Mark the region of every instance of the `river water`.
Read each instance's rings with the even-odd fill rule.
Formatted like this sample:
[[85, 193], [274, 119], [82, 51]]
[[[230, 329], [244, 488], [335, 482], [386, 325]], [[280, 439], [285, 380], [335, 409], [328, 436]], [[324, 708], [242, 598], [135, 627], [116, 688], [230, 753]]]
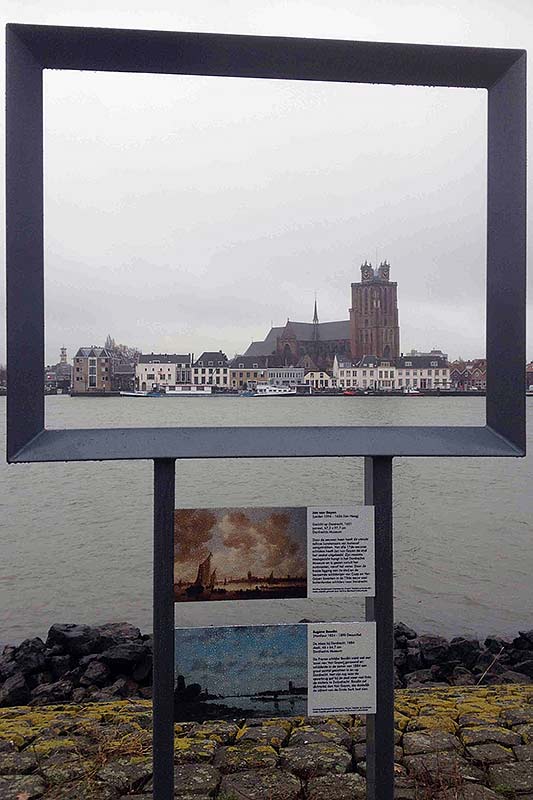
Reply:
[[[111, 620], [125, 620], [151, 630], [152, 530], [152, 462], [110, 462], [0, 466], [0, 641], [16, 642], [27, 636], [44, 635], [53, 622], [99, 623]], [[499, 633], [506, 636], [533, 625], [533, 500], [533, 460], [528, 459], [396, 459], [394, 463], [395, 590], [396, 616], [420, 631], [447, 635]], [[391, 397], [260, 398], [217, 397], [197, 399], [75, 398], [57, 396], [46, 399], [47, 426], [84, 428], [110, 426], [241, 425], [371, 425], [484, 424], [484, 398], [459, 398]], [[193, 460], [177, 464], [177, 506], [242, 506], [346, 504], [362, 502], [363, 459]], [[177, 605], [177, 625], [294, 622], [302, 618], [344, 621], [363, 618], [363, 601], [290, 599]], [[0, 431], [5, 431], [5, 398], [0, 398]], [[529, 423], [533, 422], [533, 398], [527, 398]]]

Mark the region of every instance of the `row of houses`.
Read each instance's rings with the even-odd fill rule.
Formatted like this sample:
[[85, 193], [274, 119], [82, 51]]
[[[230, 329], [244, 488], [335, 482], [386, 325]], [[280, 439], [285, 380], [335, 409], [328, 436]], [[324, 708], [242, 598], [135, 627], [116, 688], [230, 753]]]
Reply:
[[[313, 367], [279, 366], [277, 361], [268, 356], [256, 355], [238, 355], [231, 359], [222, 351], [206, 351], [195, 359], [193, 354], [137, 353], [134, 358], [124, 359], [112, 347], [79, 347], [71, 366], [67, 359], [66, 350], [62, 348], [59, 363], [45, 371], [45, 385], [49, 390], [60, 389], [77, 393], [165, 389], [181, 384], [210, 385], [223, 391], [246, 389], [262, 383], [284, 386], [306, 385], [318, 390], [328, 388], [389, 391], [410, 389], [439, 389], [486, 390], [486, 359], [460, 360], [449, 363], [446, 355], [437, 349], [424, 354], [414, 350], [395, 359], [388, 359], [368, 356], [355, 360], [350, 360], [343, 356], [335, 356], [332, 371], [321, 371]], [[526, 366], [526, 386], [533, 384], [533, 364]]]
[[142, 354], [136, 367], [136, 389], [140, 391], [149, 391], [154, 388], [171, 388], [176, 385], [186, 383], [197, 385], [209, 385], [222, 390], [244, 389], [262, 383], [267, 383], [283, 386], [296, 386], [304, 383], [305, 369], [290, 367], [269, 366], [269, 358], [264, 356], [251, 357], [239, 355], [230, 360], [223, 351], [213, 352], [205, 351], [198, 359], [194, 359], [191, 354], [184, 355], [176, 354]]
[[451, 388], [449, 366], [445, 355], [440, 351], [433, 351], [429, 353], [418, 353], [414, 353], [394, 359], [386, 359], [367, 356], [355, 361], [347, 360], [335, 356], [332, 377], [337, 387], [344, 389], [370, 389], [384, 391], [411, 389], [447, 389]]

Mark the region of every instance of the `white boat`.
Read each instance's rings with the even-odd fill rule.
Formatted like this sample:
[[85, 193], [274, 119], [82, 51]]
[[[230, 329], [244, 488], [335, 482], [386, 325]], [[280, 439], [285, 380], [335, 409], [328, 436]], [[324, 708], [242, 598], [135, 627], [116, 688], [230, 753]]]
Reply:
[[213, 394], [213, 387], [209, 385], [183, 384], [178, 384], [174, 386], [166, 387], [162, 389], [155, 389], [151, 391], [121, 391], [120, 396], [137, 397], [185, 397], [189, 396], [200, 397], [205, 397]]
[[260, 384], [256, 386], [255, 392], [250, 396], [257, 397], [284, 396], [296, 394], [296, 386], [283, 386], [267, 384]]

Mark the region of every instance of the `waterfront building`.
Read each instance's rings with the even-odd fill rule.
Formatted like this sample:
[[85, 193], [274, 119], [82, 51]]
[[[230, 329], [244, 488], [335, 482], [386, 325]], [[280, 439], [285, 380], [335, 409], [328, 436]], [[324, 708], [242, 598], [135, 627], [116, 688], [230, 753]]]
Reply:
[[96, 346], [79, 348], [73, 360], [72, 383], [72, 391], [76, 393], [111, 392], [112, 357], [110, 352], [104, 348]]
[[68, 362], [67, 350], [64, 346], [60, 348], [60, 361], [56, 364], [47, 366], [45, 370], [44, 380], [45, 392], [54, 392], [58, 390], [62, 392], [69, 392], [71, 388], [72, 376], [72, 365]]
[[403, 355], [395, 360], [397, 388], [440, 389], [450, 389], [450, 372], [447, 360], [441, 355], [432, 354], [426, 355]]
[[135, 390], [136, 386], [136, 364], [130, 362], [116, 363], [113, 364], [112, 375], [112, 387], [113, 391], [126, 391], [130, 392]]
[[268, 368], [268, 383], [272, 385], [281, 386], [295, 386], [303, 384], [305, 372], [303, 368], [290, 366], [286, 367], [280, 367]]
[[356, 360], [344, 360], [336, 357], [333, 366], [333, 375], [339, 388], [345, 389], [378, 390], [391, 391], [396, 388], [396, 367], [394, 362], [389, 359], [384, 359], [369, 355]]
[[461, 391], [478, 390], [486, 390], [486, 358], [468, 360], [459, 359], [449, 364], [450, 376], [450, 382], [453, 387]]
[[304, 383], [310, 386], [314, 389], [332, 388], [336, 386], [336, 379], [325, 371], [309, 371], [304, 376]]
[[191, 367], [191, 354], [184, 354], [152, 353], [148, 354], [141, 354], [135, 367], [135, 379], [136, 389], [140, 391], [150, 391], [160, 388], [169, 388], [181, 383], [190, 383]]
[[361, 282], [351, 283], [350, 334], [350, 350], [352, 358], [356, 359], [370, 353], [379, 358], [394, 359], [399, 356], [400, 340], [397, 294], [397, 282], [390, 282], [390, 263], [383, 261], [376, 270], [366, 260], [361, 266]]
[[229, 388], [229, 363], [226, 354], [219, 350], [218, 352], [206, 351], [192, 364], [191, 371], [191, 383], [199, 385], [207, 385], [216, 386], [222, 388]]
[[339, 388], [348, 389], [352, 388], [385, 391], [413, 388], [420, 389], [447, 389], [450, 385], [450, 376], [447, 360], [441, 355], [436, 355], [435, 351], [427, 355], [402, 355], [395, 360], [382, 358], [371, 355], [355, 360], [346, 360], [336, 356], [333, 367], [333, 374]]
[[254, 356], [236, 355], [229, 364], [229, 384], [232, 389], [238, 389], [255, 388], [258, 383], [268, 383], [268, 370], [269, 356]]

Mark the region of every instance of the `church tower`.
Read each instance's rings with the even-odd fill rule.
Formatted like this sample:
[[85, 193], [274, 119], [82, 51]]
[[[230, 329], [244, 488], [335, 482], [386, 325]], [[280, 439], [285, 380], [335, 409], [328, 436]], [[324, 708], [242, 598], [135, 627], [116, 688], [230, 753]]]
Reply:
[[376, 271], [366, 260], [361, 266], [361, 282], [351, 283], [350, 334], [350, 343], [352, 358], [358, 358], [367, 355], [393, 359], [399, 357], [399, 327], [397, 293], [397, 282], [390, 282], [390, 264], [382, 261]]

